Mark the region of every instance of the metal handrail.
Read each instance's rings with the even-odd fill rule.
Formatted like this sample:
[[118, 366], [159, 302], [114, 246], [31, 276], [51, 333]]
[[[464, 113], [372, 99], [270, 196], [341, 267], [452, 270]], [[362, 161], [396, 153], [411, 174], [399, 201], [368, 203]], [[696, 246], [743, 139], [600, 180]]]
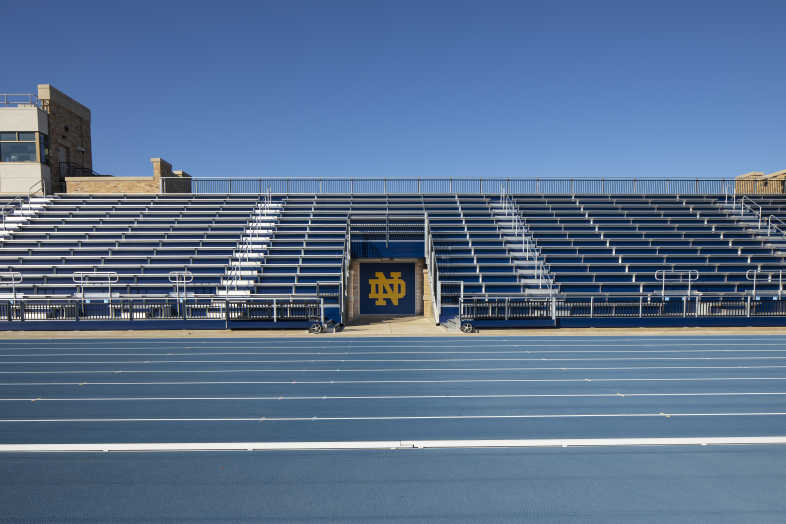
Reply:
[[786, 236], [786, 222], [774, 215], [769, 215], [767, 222], [767, 235], [770, 236], [774, 230], [775, 231], [782, 236]]
[[[671, 178], [667, 179], [629, 178], [598, 178], [594, 179], [572, 178], [340, 178], [253, 178], [210, 177], [206, 178], [191, 178], [191, 192], [196, 193], [225, 194], [259, 194], [266, 187], [275, 194], [413, 194], [446, 194], [469, 193], [492, 194], [502, 188], [509, 194], [690, 194], [708, 194], [735, 195], [735, 179]], [[182, 179], [177, 177], [163, 177], [162, 188], [166, 189], [166, 181], [171, 179], [182, 183]]]
[[[87, 286], [96, 286], [96, 287], [104, 285], [108, 286], [108, 296], [110, 303], [112, 298], [111, 285], [118, 282], [119, 277], [117, 272], [76, 272], [72, 274], [72, 281], [80, 287], [82, 301], [84, 302], [85, 298], [84, 289]], [[90, 278], [95, 276], [95, 279]]]
[[181, 300], [180, 295], [180, 286], [182, 283], [183, 289], [183, 300], [187, 299], [187, 284], [193, 282], [194, 277], [192, 273], [186, 269], [182, 271], [171, 271], [168, 275], [169, 282], [175, 284], [175, 292], [177, 300], [178, 314], [180, 311], [180, 304]]
[[16, 298], [16, 285], [23, 283], [23, 275], [19, 272], [15, 272], [4, 272], [0, 273], [0, 286], [4, 286], [10, 284], [12, 290], [12, 294], [14, 301]]
[[[662, 291], [661, 296], [665, 296], [665, 288], [666, 282], [688, 282], [688, 295], [692, 295], [692, 282], [698, 280], [699, 276], [699, 272], [696, 270], [657, 270], [654, 274], [656, 281], [662, 281]], [[668, 278], [671, 276], [675, 278]]]
[[40, 101], [36, 95], [31, 93], [0, 93], [0, 105], [12, 106], [25, 105], [29, 105], [40, 106]]
[[432, 295], [432, 310], [436, 324], [440, 324], [441, 308], [441, 289], [439, 285], [439, 273], [436, 261], [436, 253], [433, 242], [429, 217], [427, 211], [424, 215], [424, 254], [427, 266], [429, 272], [430, 284]]
[[771, 282], [773, 276], [778, 275], [778, 283], [779, 285], [778, 294], [779, 298], [783, 292], [783, 270], [769, 271], [753, 269], [750, 269], [745, 273], [746, 279], [753, 282], [753, 288], [751, 292], [753, 296], [757, 295], [756, 291], [758, 278], [758, 275], [763, 275], [767, 277], [765, 281]]
[[[6, 230], [6, 221], [8, 213], [7, 210], [9, 209], [13, 212], [19, 204], [20, 209], [24, 204], [25, 195], [20, 194], [15, 196], [12, 200], [3, 205], [3, 206], [0, 210], [0, 215], [2, 215], [2, 220], [3, 230]], [[43, 179], [38, 179], [27, 189], [26, 196], [28, 204], [37, 190], [40, 189], [43, 195], [45, 193], [43, 183]]]
[[750, 198], [744, 195], [737, 200], [736, 195], [733, 201], [733, 206], [739, 205], [739, 213], [741, 218], [746, 210], [758, 218], [758, 228], [761, 229], [763, 216], [762, 215], [762, 206]]
[[350, 266], [351, 266], [351, 228], [349, 216], [347, 217], [345, 229], [344, 250], [342, 257], [342, 274], [340, 299], [341, 303], [341, 319], [342, 323], [346, 323], [345, 311], [348, 294]]

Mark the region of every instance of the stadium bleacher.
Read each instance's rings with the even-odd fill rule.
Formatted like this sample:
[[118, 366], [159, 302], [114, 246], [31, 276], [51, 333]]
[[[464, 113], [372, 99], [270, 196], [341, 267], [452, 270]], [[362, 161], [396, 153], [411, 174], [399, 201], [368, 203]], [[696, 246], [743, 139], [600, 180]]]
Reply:
[[[764, 317], [779, 318], [786, 225], [786, 197], [776, 195], [658, 194], [407, 193], [315, 194], [57, 195], [45, 198], [10, 197], [2, 199], [3, 225], [0, 237], [0, 287], [6, 304], [0, 312], [4, 322], [40, 318], [13, 308], [43, 300], [79, 309], [85, 319], [84, 303], [114, 304], [104, 320], [133, 320], [133, 308], [111, 309], [139, 299], [176, 303], [176, 312], [143, 318], [186, 320], [199, 317], [225, 321], [263, 319], [274, 325], [288, 319], [308, 323], [344, 323], [349, 259], [415, 256], [426, 258], [437, 320], [448, 323], [453, 317], [478, 324], [487, 319], [505, 325], [557, 317], [587, 317], [579, 306], [590, 300], [590, 319], [604, 315], [598, 305], [620, 303], [606, 317], [637, 316], [646, 320], [645, 303], [651, 316], [712, 316], [699, 302], [726, 301], [712, 311], [737, 311], [737, 316], [754, 317], [762, 297], [777, 299]], [[53, 317], [47, 312], [41, 319], [68, 318], [62, 311]], [[293, 306], [298, 300], [310, 308], [306, 313]]]

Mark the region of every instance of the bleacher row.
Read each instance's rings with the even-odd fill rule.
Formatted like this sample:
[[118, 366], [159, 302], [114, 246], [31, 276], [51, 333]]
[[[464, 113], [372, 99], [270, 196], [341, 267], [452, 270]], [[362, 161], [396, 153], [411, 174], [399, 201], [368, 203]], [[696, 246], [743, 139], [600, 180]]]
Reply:
[[[19, 272], [23, 278], [14, 291], [25, 296], [107, 295], [107, 286], [80, 287], [73, 279], [74, 272], [117, 272], [113, 295], [172, 296], [171, 271], [188, 271], [194, 275], [188, 293], [231, 296], [226, 277], [232, 260], [236, 259], [251, 217], [264, 195], [85, 196], [57, 195], [38, 205], [21, 224], [5, 229], [0, 244], [0, 272]], [[700, 275], [692, 289], [702, 293], [744, 292], [752, 287], [747, 271], [777, 272], [785, 269], [784, 256], [770, 240], [749, 229], [736, 218], [725, 197], [662, 195], [599, 196], [582, 195], [514, 195], [512, 199], [538, 249], [556, 291], [563, 294], [612, 294], [651, 293], [662, 289], [654, 277], [657, 270], [697, 270]], [[533, 272], [533, 261], [522, 256], [522, 238], [513, 238], [504, 217], [499, 214], [500, 195], [272, 195], [272, 201], [280, 206], [269, 241], [257, 246], [261, 253], [244, 271], [252, 273], [250, 295], [326, 295], [331, 302], [338, 303], [348, 227], [356, 242], [380, 239], [390, 242], [423, 241], [424, 217], [428, 217], [441, 282], [463, 282], [465, 294], [510, 295], [543, 294], [544, 287]], [[766, 213], [786, 218], [786, 197], [755, 197]], [[778, 291], [778, 282], [758, 282], [759, 291]], [[677, 291], [685, 285], [670, 283], [669, 288]], [[2, 292], [10, 293], [10, 286], [4, 280]], [[361, 250], [356, 256], [371, 256]]]
[[[580, 196], [516, 197], [519, 211], [532, 230], [562, 294], [611, 293], [652, 293], [662, 290], [662, 283], [654, 279], [657, 271], [697, 271], [700, 278], [690, 285], [699, 293], [728, 293], [749, 291], [754, 283], [745, 276], [751, 269], [767, 275], [784, 269], [784, 255], [771, 245], [771, 239], [762, 238], [740, 224], [726, 204], [726, 197], [704, 196]], [[778, 291], [778, 282], [767, 276], [767, 282], [758, 282], [759, 291]], [[772, 214], [783, 214], [785, 200], [770, 198]], [[667, 282], [667, 288], [672, 292], [687, 291], [687, 282]]]

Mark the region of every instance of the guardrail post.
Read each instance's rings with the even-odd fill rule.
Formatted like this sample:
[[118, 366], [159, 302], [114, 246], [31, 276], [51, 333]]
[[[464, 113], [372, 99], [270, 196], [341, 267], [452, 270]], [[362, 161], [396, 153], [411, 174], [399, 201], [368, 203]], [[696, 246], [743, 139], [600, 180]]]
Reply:
[[747, 296], [746, 311], [746, 315], [749, 319], [751, 315], [751, 314], [751, 295]]
[[592, 319], [594, 316], [594, 297], [590, 297], [590, 318]]
[[643, 316], [643, 297], [641, 296], [639, 296], [639, 318], [642, 318]]

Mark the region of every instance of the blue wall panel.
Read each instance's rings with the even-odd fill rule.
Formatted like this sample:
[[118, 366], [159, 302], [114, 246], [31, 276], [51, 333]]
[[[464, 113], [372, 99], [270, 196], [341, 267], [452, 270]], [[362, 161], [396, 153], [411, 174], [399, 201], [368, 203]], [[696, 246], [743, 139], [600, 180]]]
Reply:
[[415, 314], [415, 263], [360, 263], [360, 287], [359, 306], [360, 314], [364, 315], [373, 314], [410, 315]]

